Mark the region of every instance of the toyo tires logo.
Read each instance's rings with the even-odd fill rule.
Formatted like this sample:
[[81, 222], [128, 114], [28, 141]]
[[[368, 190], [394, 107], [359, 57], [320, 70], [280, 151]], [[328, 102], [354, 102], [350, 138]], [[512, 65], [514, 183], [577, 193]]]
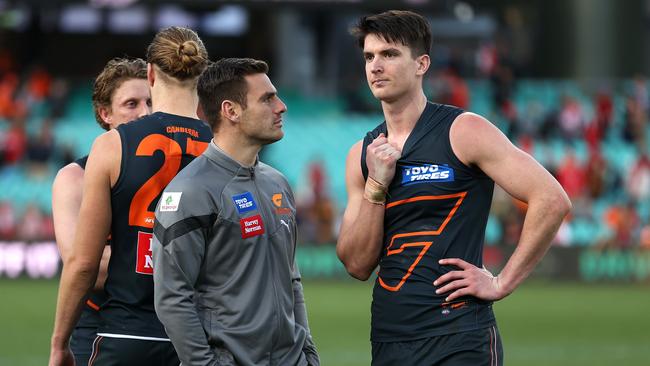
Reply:
[[417, 166], [406, 166], [402, 167], [402, 178], [401, 185], [407, 185], [431, 182], [449, 182], [454, 181], [454, 170], [447, 165], [429, 164]]

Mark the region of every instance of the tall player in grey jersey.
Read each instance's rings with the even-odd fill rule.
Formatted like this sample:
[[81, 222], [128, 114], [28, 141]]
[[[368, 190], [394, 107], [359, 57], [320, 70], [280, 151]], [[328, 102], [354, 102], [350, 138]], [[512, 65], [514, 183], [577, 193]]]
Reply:
[[156, 311], [176, 349], [183, 365], [259, 366], [266, 365], [300, 366], [319, 365], [319, 358], [310, 334], [299, 271], [295, 262], [296, 240], [295, 202], [291, 189], [281, 173], [257, 159], [262, 146], [278, 141], [283, 137], [282, 116], [286, 109], [267, 75], [268, 67], [265, 62], [251, 59], [222, 59], [210, 66], [200, 78], [198, 90], [202, 107], [214, 133], [214, 138], [205, 152], [176, 176], [165, 190], [157, 208], [153, 247], [155, 301]]
[[[373, 365], [417, 366], [422, 365], [502, 365], [500, 342], [491, 312], [491, 303], [508, 295], [526, 278], [544, 255], [562, 220], [572, 206], [560, 184], [531, 157], [517, 148], [493, 125], [481, 116], [428, 102], [422, 88], [422, 80], [430, 64], [431, 31], [427, 21], [420, 15], [406, 11], [390, 11], [380, 14], [363, 17], [353, 30], [363, 51], [367, 81], [372, 93], [381, 103], [385, 121], [362, 141], [352, 147], [347, 158], [346, 181], [348, 200], [337, 245], [337, 253], [350, 275], [365, 281], [379, 264], [379, 275], [373, 292], [372, 321]], [[510, 194], [529, 204], [518, 246], [497, 277], [481, 267], [481, 253], [489, 203], [493, 183], [498, 184]]]
[[[129, 59], [117, 58], [109, 61], [94, 82], [92, 100], [96, 121], [104, 130], [109, 130], [127, 122], [138, 119], [151, 113], [151, 98], [146, 76], [146, 63], [141, 59]], [[81, 202], [86, 156], [60, 169], [53, 183], [52, 206], [54, 224], [57, 244], [64, 266], [67, 264], [71, 255]], [[71, 346], [77, 365], [87, 365], [91, 354], [92, 343], [96, 337], [99, 320], [98, 310], [105, 297], [103, 288], [107, 273], [108, 260], [110, 256], [110, 246], [106, 245], [104, 251], [93, 294], [87, 300], [81, 317], [74, 330], [71, 340]]]

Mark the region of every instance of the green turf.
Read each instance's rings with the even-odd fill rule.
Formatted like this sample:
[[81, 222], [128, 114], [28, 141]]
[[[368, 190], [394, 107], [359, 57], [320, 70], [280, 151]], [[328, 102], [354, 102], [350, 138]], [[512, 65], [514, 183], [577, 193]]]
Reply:
[[524, 287], [497, 304], [495, 308], [506, 352], [505, 357], [507, 364], [518, 365], [627, 365], [650, 365], [650, 286], [618, 285], [537, 284]]
[[[505, 349], [506, 365], [589, 365], [644, 366], [650, 364], [650, 285], [594, 285], [529, 283], [495, 306]], [[305, 281], [305, 290], [313, 335], [319, 348], [323, 366], [368, 365], [370, 352], [369, 339], [369, 317], [371, 284], [351, 281], [337, 282]], [[0, 280], [0, 365], [42, 365], [46, 363], [56, 294], [56, 282], [20, 280], [16, 281]]]
[[0, 365], [42, 366], [47, 364], [49, 353], [50, 336], [52, 328], [58, 283], [52, 281], [14, 280], [0, 279]]
[[372, 288], [372, 283], [349, 280], [344, 282], [321, 282], [305, 281], [304, 288], [312, 335], [320, 353], [322, 365], [346, 366], [365, 365], [370, 365], [370, 307]]

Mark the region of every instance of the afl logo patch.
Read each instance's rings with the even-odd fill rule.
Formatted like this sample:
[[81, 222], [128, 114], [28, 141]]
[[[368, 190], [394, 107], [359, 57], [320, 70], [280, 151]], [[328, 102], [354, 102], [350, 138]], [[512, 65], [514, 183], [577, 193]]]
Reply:
[[414, 184], [433, 182], [450, 182], [454, 181], [454, 170], [447, 165], [429, 164], [417, 166], [402, 166], [402, 178], [401, 185], [404, 186]]

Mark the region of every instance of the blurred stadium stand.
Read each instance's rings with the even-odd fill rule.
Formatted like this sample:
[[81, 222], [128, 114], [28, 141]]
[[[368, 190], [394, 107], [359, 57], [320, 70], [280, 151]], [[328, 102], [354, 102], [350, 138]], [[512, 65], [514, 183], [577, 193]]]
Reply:
[[[382, 120], [381, 113], [362, 114], [345, 112], [344, 100], [320, 98], [307, 99], [290, 93], [284, 99], [289, 109], [285, 124], [285, 138], [280, 142], [267, 147], [264, 152], [264, 160], [281, 170], [296, 189], [302, 189], [310, 163], [316, 160], [322, 161], [330, 183], [330, 193], [339, 214], [345, 205], [344, 163], [349, 148]], [[20, 216], [28, 205], [34, 204], [47, 213], [51, 213], [51, 182], [57, 169], [63, 163], [54, 157], [48, 164], [45, 175], [31, 175], [27, 166], [23, 163], [4, 165], [0, 171], [0, 200], [10, 202]], [[101, 131], [95, 123], [90, 106], [90, 89], [85, 85], [73, 89], [70, 95], [66, 114], [57, 120], [54, 137], [58, 149], [70, 149], [74, 156], [82, 156], [88, 152], [93, 140]], [[632, 202], [639, 217], [640, 223], [647, 223], [650, 215], [648, 200], [634, 201], [622, 186], [616, 186], [617, 190], [603, 192], [601, 196], [590, 198], [587, 203], [591, 208], [591, 215], [584, 216], [579, 211], [568, 223], [572, 237], [564, 245], [594, 245], [599, 237], [607, 233], [605, 215], [614, 205]], [[548, 116], [559, 105], [562, 95], [571, 94], [580, 101], [586, 120], [593, 119], [594, 107], [589, 97], [582, 92], [576, 83], [554, 80], [521, 80], [513, 97], [517, 111], [524, 111], [518, 120], [529, 118], [525, 113], [531, 103], [540, 103], [541, 115]], [[613, 94], [614, 110], [611, 124], [600, 146], [606, 164], [612, 167], [611, 171], [622, 184], [640, 155], [638, 147], [621, 138], [625, 117], [624, 94]], [[554, 172], [566, 158], [569, 151], [574, 151], [580, 168], [586, 166], [590, 158], [587, 144], [582, 137], [570, 139], [554, 136], [545, 140], [537, 136], [533, 140], [532, 156]], [[468, 80], [471, 98], [468, 110], [484, 115], [501, 127], [508, 125], [502, 116], [492, 110], [490, 86], [486, 80]], [[487, 242], [491, 244], [499, 243], [503, 235], [504, 218], [493, 213], [488, 226]], [[36, 112], [27, 123], [27, 135], [35, 136], [43, 116]], [[629, 81], [622, 81], [616, 90], [624, 90]], [[9, 123], [5, 120], [0, 123], [5, 132]], [[645, 125], [646, 134], [650, 133], [650, 129]]]
[[[370, 95], [364, 79], [362, 59], [346, 28], [360, 15], [393, 7], [417, 9], [428, 17], [434, 28], [433, 63], [424, 86], [431, 100], [456, 104], [489, 119], [515, 143], [555, 174], [571, 196], [575, 210], [562, 226], [554, 244], [559, 247], [611, 250], [650, 249], [650, 168], [648, 144], [649, 84], [641, 75], [650, 73], [650, 30], [641, 27], [648, 18], [648, 1], [610, 2], [571, 1], [569, 6], [563, 2], [441, 1], [240, 1], [235, 4], [198, 1], [40, 1], [0, 2], [0, 242], [52, 240], [51, 217], [51, 182], [58, 169], [75, 158], [87, 154], [94, 138], [102, 132], [94, 121], [90, 101], [92, 78], [111, 56], [144, 57], [144, 48], [157, 28], [173, 24], [190, 24], [200, 32], [213, 59], [229, 56], [262, 58], [271, 62], [271, 77], [288, 107], [283, 140], [266, 148], [261, 159], [283, 171], [297, 193], [301, 243], [318, 252], [323, 244], [333, 244], [345, 202], [344, 167], [348, 148], [383, 120], [378, 103]], [[501, 251], [500, 258], [515, 246], [526, 207], [497, 189], [486, 233], [486, 244]], [[597, 49], [591, 46], [594, 30], [600, 36]], [[305, 254], [306, 262], [327, 263]], [[48, 159], [40, 159], [45, 144]]]

